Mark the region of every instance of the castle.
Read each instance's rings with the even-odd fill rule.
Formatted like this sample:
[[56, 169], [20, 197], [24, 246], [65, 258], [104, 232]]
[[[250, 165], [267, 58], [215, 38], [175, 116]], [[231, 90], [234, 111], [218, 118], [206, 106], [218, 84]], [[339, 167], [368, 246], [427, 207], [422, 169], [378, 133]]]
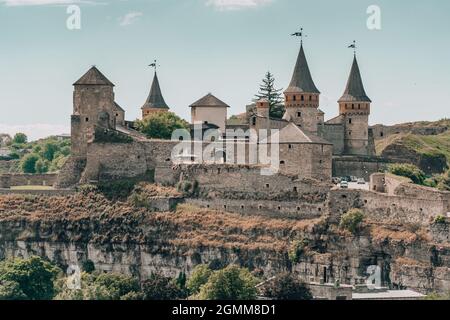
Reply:
[[[345, 91], [338, 102], [340, 115], [326, 122], [324, 112], [320, 108], [320, 92], [313, 81], [302, 42], [291, 81], [284, 93], [285, 101], [285, 113], [282, 119], [271, 118], [269, 114], [269, 102], [263, 99], [256, 102], [252, 108], [247, 108], [246, 121], [239, 125], [228, 124], [228, 105], [213, 95], [209, 94], [190, 105], [192, 127], [199, 126], [205, 131], [209, 129], [219, 129], [220, 135], [209, 140], [191, 138], [192, 145], [209, 145], [215, 164], [268, 165], [258, 158], [252, 163], [249, 153], [252, 148], [260, 148], [263, 136], [253, 142], [245, 132], [250, 129], [257, 130], [266, 129], [270, 136], [276, 134], [279, 141], [279, 173], [295, 176], [300, 179], [312, 179], [322, 182], [330, 182], [332, 176], [345, 176], [352, 175], [368, 179], [371, 174], [379, 171], [384, 164], [382, 159], [375, 157], [374, 139], [368, 124], [371, 105], [371, 101], [365, 91], [357, 60], [355, 55]], [[169, 167], [175, 163], [170, 154], [177, 143], [173, 141], [151, 140], [133, 129], [133, 122], [125, 121], [125, 111], [115, 102], [114, 84], [103, 75], [96, 67], [93, 67], [74, 84], [74, 105], [71, 119], [72, 143], [72, 158], [66, 166], [61, 175], [61, 186], [68, 186], [83, 182], [136, 177], [141, 176], [147, 172]], [[143, 118], [158, 112], [166, 112], [170, 109], [163, 97], [156, 70], [149, 95], [141, 109]], [[184, 155], [194, 163], [209, 163], [197, 155], [188, 153]], [[236, 154], [239, 147], [247, 154], [243, 162], [236, 161]], [[226, 146], [224, 142], [232, 138], [235, 142], [233, 147]], [[71, 170], [76, 172], [71, 179]], [[119, 163], [114, 160], [121, 159], [125, 160]], [[124, 167], [131, 166], [132, 171]], [[128, 149], [122, 155], [123, 149]]]

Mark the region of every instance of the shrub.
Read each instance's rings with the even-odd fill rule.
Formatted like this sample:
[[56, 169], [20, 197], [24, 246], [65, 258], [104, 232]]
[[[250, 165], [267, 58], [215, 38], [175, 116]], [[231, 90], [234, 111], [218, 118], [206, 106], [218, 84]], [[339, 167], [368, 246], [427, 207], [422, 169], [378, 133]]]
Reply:
[[301, 281], [296, 277], [290, 273], [284, 273], [276, 277], [273, 281], [271, 281], [263, 286], [262, 292], [264, 296], [270, 298], [280, 300], [312, 300], [313, 297], [308, 287]]
[[447, 220], [445, 216], [440, 215], [436, 217], [434, 223], [437, 224], [446, 224]]
[[23, 292], [20, 286], [17, 282], [13, 281], [0, 281], [0, 300], [27, 300], [28, 298]]
[[95, 271], [95, 265], [93, 261], [89, 259], [84, 261], [83, 260], [81, 268], [82, 270], [83, 271], [87, 273], [91, 273]]
[[39, 159], [35, 164], [35, 172], [40, 174], [47, 173], [49, 169], [49, 163], [48, 161], [43, 159]]
[[357, 209], [351, 209], [341, 217], [339, 228], [347, 230], [349, 231], [353, 234], [356, 234], [360, 230], [362, 223], [364, 219], [364, 214], [361, 210]]
[[426, 178], [426, 177], [425, 173], [416, 166], [411, 164], [392, 164], [388, 166], [388, 171], [393, 174], [409, 178], [416, 184], [423, 185]]
[[247, 269], [232, 265], [218, 271], [216, 271], [209, 277], [208, 281], [205, 285], [201, 286], [198, 298], [202, 300], [255, 300], [257, 292], [255, 287], [258, 281]]
[[139, 292], [140, 288], [137, 280], [131, 277], [120, 274], [108, 273], [102, 273], [96, 277], [94, 283], [107, 289], [112, 300], [118, 300], [122, 297], [130, 293], [134, 293]]
[[194, 270], [187, 282], [187, 287], [191, 295], [192, 294], [198, 294], [200, 290], [201, 287], [208, 282], [209, 278], [213, 272], [207, 265], [198, 265]]
[[40, 158], [37, 154], [31, 153], [32, 154], [28, 154], [22, 159], [21, 164], [22, 171], [25, 173], [29, 173], [33, 174], [36, 173], [36, 164], [40, 159]]
[[289, 259], [291, 263], [295, 264], [299, 262], [300, 260], [301, 255], [304, 253], [304, 249], [307, 247], [308, 243], [309, 242], [305, 239], [301, 239], [303, 240], [296, 240], [292, 242], [288, 253]]

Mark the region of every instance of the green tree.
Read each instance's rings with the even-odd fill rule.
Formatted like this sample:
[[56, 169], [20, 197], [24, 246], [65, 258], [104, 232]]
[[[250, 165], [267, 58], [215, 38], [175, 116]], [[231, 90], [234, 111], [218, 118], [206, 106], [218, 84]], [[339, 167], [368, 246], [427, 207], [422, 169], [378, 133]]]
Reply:
[[61, 271], [51, 263], [39, 257], [34, 256], [27, 259], [21, 259], [7, 260], [0, 263], [0, 282], [14, 282], [18, 284], [17, 290], [20, 289], [21, 293], [22, 291], [28, 300], [51, 300], [55, 294], [55, 290], [53, 282]]
[[339, 227], [346, 230], [350, 231], [352, 234], [356, 234], [360, 229], [364, 220], [364, 214], [361, 210], [357, 209], [352, 209], [347, 212], [348, 213], [343, 214], [341, 218]]
[[273, 280], [264, 285], [262, 291], [264, 296], [272, 299], [283, 300], [312, 300], [313, 297], [308, 287], [301, 281], [296, 277], [290, 273], [282, 273]]
[[437, 187], [439, 190], [446, 191], [450, 191], [450, 170], [445, 173], [444, 173], [440, 179], [439, 184], [438, 182]]
[[59, 151], [59, 147], [55, 141], [48, 141], [43, 145], [42, 149], [42, 153], [43, 157], [49, 161], [52, 161], [54, 158], [56, 152]]
[[275, 89], [275, 79], [272, 73], [268, 71], [262, 81], [258, 94], [255, 95], [255, 101], [262, 99], [266, 99], [269, 101], [270, 109], [270, 116], [272, 117], [281, 119], [283, 117], [285, 109], [284, 109], [282, 93], [281, 94], [282, 89]]
[[392, 164], [388, 166], [388, 171], [393, 174], [409, 178], [416, 184], [423, 185], [426, 178], [426, 176], [424, 172], [416, 166], [411, 164]]
[[163, 139], [167, 140], [171, 139], [173, 131], [177, 129], [182, 129], [189, 130], [189, 124], [184, 120], [179, 117], [175, 114], [171, 112], [158, 112], [147, 117], [142, 120], [137, 120], [136, 125], [137, 129], [147, 136], [149, 138], [159, 139]]
[[187, 287], [191, 295], [192, 294], [198, 294], [200, 290], [201, 286], [202, 286], [207, 283], [212, 273], [212, 270], [207, 266], [209, 265], [197, 265], [187, 282]]
[[122, 297], [132, 292], [138, 292], [140, 289], [139, 285], [136, 279], [131, 277], [119, 274], [108, 273], [104, 273], [95, 278], [94, 283], [107, 289], [112, 300], [118, 300]]
[[31, 153], [32, 154], [28, 154], [22, 158], [21, 163], [21, 167], [23, 172], [26, 173], [36, 173], [36, 164], [40, 159], [40, 158], [37, 154]]
[[0, 300], [27, 300], [27, 296], [25, 295], [21, 289], [19, 284], [17, 282], [11, 281], [0, 281]]
[[185, 298], [185, 294], [183, 290], [179, 288], [173, 279], [165, 277], [161, 275], [157, 274], [152, 274], [149, 279], [145, 280], [142, 285], [142, 288], [144, 300], [176, 300], [180, 299]]
[[201, 300], [252, 300], [256, 298], [257, 291], [255, 287], [258, 281], [247, 269], [232, 265], [221, 270], [215, 271], [209, 278], [208, 282], [200, 288], [200, 292], [198, 296]]
[[27, 143], [28, 139], [26, 135], [23, 133], [16, 133], [14, 137], [12, 142], [16, 144], [23, 144]]
[[38, 174], [47, 173], [49, 170], [50, 163], [46, 160], [41, 158], [37, 162], [36, 160], [35, 167], [35, 173], [40, 173]]

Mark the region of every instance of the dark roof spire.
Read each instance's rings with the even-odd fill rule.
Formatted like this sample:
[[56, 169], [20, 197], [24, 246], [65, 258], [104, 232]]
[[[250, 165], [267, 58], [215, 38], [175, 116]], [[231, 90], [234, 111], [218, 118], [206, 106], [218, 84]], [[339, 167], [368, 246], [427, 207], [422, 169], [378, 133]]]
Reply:
[[355, 53], [352, 66], [349, 78], [347, 84], [346, 88], [343, 95], [339, 100], [339, 102], [350, 102], [354, 101], [367, 102], [372, 102], [370, 98], [367, 95], [365, 91], [360, 72], [356, 56]]
[[157, 74], [157, 72], [155, 71], [153, 80], [150, 92], [146, 102], [142, 108], [150, 108], [165, 109], [169, 109], [169, 108], [164, 99], [162, 95]]
[[285, 92], [290, 93], [315, 93], [320, 94], [320, 92], [315, 85], [311, 75], [302, 44], [301, 45], [299, 53], [292, 78], [289, 86]]

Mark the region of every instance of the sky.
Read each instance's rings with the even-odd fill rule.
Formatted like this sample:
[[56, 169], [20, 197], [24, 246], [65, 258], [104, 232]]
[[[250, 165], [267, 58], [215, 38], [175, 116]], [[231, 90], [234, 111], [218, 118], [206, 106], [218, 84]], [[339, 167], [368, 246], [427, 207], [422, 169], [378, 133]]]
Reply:
[[[357, 55], [367, 94], [373, 100], [370, 124], [391, 124], [422, 120], [437, 120], [450, 116], [450, 18], [450, 2], [439, 0], [340, 0], [132, 0], [0, 0], [0, 132], [24, 132], [34, 139], [54, 134], [69, 133], [72, 108], [72, 84], [94, 64], [115, 84], [116, 101], [126, 110], [126, 119], [137, 119], [150, 89], [153, 71], [148, 65], [158, 58], [158, 75], [165, 100], [174, 112], [186, 119], [190, 119], [189, 105], [210, 92], [231, 106], [229, 115], [245, 112], [245, 106], [251, 102], [265, 73], [270, 70], [275, 76], [277, 88], [286, 88], [291, 78], [299, 48], [299, 39], [289, 35], [303, 27], [305, 31], [304, 47], [314, 81], [321, 92], [321, 108], [329, 119], [338, 114], [337, 101], [344, 91], [354, 52], [347, 46], [357, 40]], [[68, 6], [75, 4], [81, 9], [81, 29], [67, 29]], [[368, 7], [373, 5], [380, 9], [380, 30], [372, 30], [367, 27]]]

